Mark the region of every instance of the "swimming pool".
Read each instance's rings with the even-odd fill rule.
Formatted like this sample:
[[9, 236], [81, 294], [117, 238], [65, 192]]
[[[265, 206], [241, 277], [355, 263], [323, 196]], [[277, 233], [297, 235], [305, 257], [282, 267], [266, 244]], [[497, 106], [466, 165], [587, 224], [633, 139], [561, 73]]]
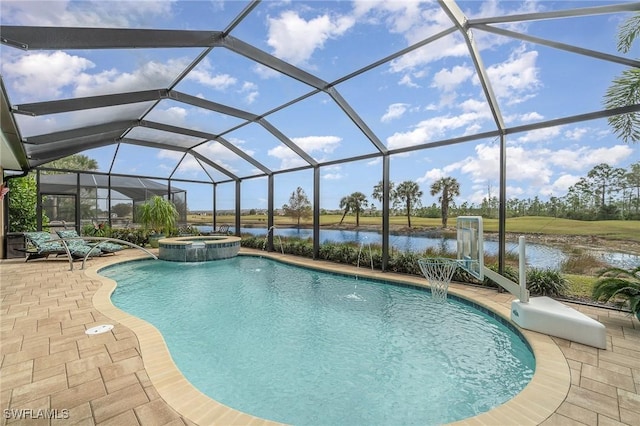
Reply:
[[454, 421], [486, 411], [513, 397], [530, 381], [535, 365], [531, 352], [522, 339], [494, 317], [455, 300], [434, 304], [428, 292], [366, 280], [358, 280], [290, 266], [266, 259], [243, 256], [235, 259], [205, 263], [133, 262], [100, 271], [120, 283], [111, 298], [116, 306], [155, 325], [163, 335], [178, 367], [195, 386], [214, 399], [242, 411], [273, 420], [298, 424], [381, 424], [385, 423], [432, 424]]

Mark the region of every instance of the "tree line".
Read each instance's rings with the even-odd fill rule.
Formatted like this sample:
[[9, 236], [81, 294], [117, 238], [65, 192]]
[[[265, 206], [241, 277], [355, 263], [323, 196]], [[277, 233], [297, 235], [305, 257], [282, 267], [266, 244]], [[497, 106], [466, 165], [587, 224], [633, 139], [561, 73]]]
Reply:
[[[620, 168], [615, 168], [605, 163], [598, 164], [589, 171], [586, 176], [582, 177], [573, 185], [569, 187], [567, 193], [561, 196], [551, 196], [548, 200], [544, 201], [537, 196], [528, 199], [508, 198], [506, 204], [506, 210], [508, 217], [530, 216], [543, 216], [583, 220], [640, 220], [640, 161], [631, 165], [628, 169]], [[461, 204], [458, 209], [457, 214], [479, 214], [489, 217], [497, 217], [498, 205], [498, 197], [486, 197], [479, 206]]]
[[[508, 198], [505, 205], [507, 217], [532, 216], [544, 216], [583, 220], [640, 220], [640, 162], [632, 164], [628, 169], [613, 167], [605, 163], [598, 164], [569, 188], [564, 196], [552, 196], [544, 202], [537, 196], [525, 199], [515, 198]], [[432, 184], [429, 191], [432, 196], [438, 196], [438, 202], [424, 208], [421, 201], [423, 193], [418, 183], [411, 181], [404, 181], [397, 185], [393, 182], [389, 182], [389, 192], [391, 215], [407, 215], [407, 225], [411, 228], [411, 216], [421, 217], [441, 218], [443, 228], [447, 227], [449, 217], [468, 215], [478, 215], [489, 218], [499, 216], [499, 201], [497, 196], [486, 196], [480, 204], [465, 202], [457, 204], [454, 198], [460, 195], [460, 185], [456, 178], [443, 176]], [[338, 208], [342, 211], [341, 225], [348, 214], [355, 215], [358, 227], [361, 215], [378, 216], [382, 214], [363, 192], [356, 191], [341, 198]], [[297, 219], [299, 225], [302, 218], [311, 217], [311, 204], [303, 189], [299, 186], [291, 195], [289, 202], [283, 206], [284, 214]], [[381, 181], [372, 188], [371, 199], [383, 203], [383, 182]]]

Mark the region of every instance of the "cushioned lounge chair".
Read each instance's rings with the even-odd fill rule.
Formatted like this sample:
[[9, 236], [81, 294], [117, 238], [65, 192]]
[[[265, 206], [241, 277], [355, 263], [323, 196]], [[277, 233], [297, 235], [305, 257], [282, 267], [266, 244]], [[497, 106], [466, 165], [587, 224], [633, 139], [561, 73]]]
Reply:
[[114, 253], [125, 248], [121, 245], [109, 242], [102, 242], [98, 243], [92, 242], [90, 243], [86, 241], [81, 239], [76, 230], [58, 230], [57, 233], [59, 237], [65, 239], [70, 248], [73, 244], [74, 247], [88, 247], [89, 249], [97, 244], [98, 249], [93, 249], [92, 254], [95, 252], [102, 253]]
[[[61, 241], [53, 240], [52, 235], [48, 232], [37, 231], [39, 232], [26, 232], [24, 234], [29, 246], [24, 250], [27, 254], [26, 261], [41, 258], [46, 258], [52, 254], [59, 255], [66, 255], [67, 253]], [[74, 259], [80, 259], [85, 257], [92, 247], [79, 240], [81, 244], [72, 244], [71, 240], [67, 244], [69, 252]], [[97, 256], [103, 253], [99, 249], [94, 249], [90, 254]]]
[[52, 237], [50, 233], [46, 232], [26, 232], [24, 235], [28, 246], [20, 250], [25, 252], [27, 255], [26, 261], [41, 258], [46, 258], [51, 255], [67, 254], [61, 242], [57, 241], [52, 241]]
[[230, 226], [226, 224], [223, 224], [219, 226], [217, 230], [213, 232], [213, 235], [229, 235], [229, 232]]

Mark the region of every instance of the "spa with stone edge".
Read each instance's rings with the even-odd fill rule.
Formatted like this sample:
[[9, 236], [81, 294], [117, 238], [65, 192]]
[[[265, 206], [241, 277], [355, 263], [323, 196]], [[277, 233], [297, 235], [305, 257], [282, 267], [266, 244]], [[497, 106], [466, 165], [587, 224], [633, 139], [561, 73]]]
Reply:
[[233, 236], [188, 236], [184, 237], [167, 238], [159, 240], [159, 258], [163, 260], [179, 262], [198, 262], [231, 258], [236, 256], [240, 249], [240, 244], [241, 238]]

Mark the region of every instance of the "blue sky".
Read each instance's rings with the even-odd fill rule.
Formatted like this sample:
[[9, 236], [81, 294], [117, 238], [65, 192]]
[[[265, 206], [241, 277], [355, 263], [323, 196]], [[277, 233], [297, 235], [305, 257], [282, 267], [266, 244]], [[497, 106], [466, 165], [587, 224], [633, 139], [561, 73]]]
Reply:
[[[332, 81], [450, 27], [451, 21], [435, 2], [371, 1], [264, 1], [230, 34], [327, 81]], [[496, 129], [463, 38], [455, 33], [335, 86], [342, 96], [387, 147], [394, 149]], [[604, 93], [613, 78], [624, 70], [622, 65], [479, 31], [473, 33], [507, 127], [511, 127], [601, 110]], [[12, 104], [16, 104], [167, 87], [204, 49], [140, 49], [116, 50], [22, 51], [4, 46], [0, 49], [1, 71]], [[617, 140], [603, 119], [507, 136], [507, 197], [525, 198], [559, 196], [595, 165], [604, 162], [619, 168], [640, 161], [640, 147]], [[1, 1], [1, 24], [8, 25], [120, 27], [200, 30], [222, 30], [248, 4], [243, 1]], [[225, 49], [216, 47], [175, 89], [259, 115], [311, 91], [311, 87], [273, 71]], [[490, 139], [391, 156], [391, 181], [416, 180], [424, 191], [423, 206], [438, 201], [429, 194], [429, 187], [438, 177], [453, 176], [461, 183], [461, 196], [454, 201], [480, 203], [489, 191], [497, 196], [499, 141]], [[267, 117], [268, 121], [320, 162], [377, 152], [371, 143], [328, 95], [321, 93]], [[503, 28], [610, 54], [638, 58], [640, 43], [626, 56], [616, 52], [616, 30], [629, 13], [612, 14], [496, 25]], [[209, 177], [192, 157], [179, 152], [122, 144], [114, 160], [112, 172], [209, 181]], [[383, 173], [380, 159], [321, 167], [321, 208], [336, 209], [341, 198], [356, 190], [369, 195]], [[36, 117], [19, 116], [18, 124], [24, 137], [142, 115], [152, 104], [147, 103]], [[261, 126], [251, 124], [224, 137], [273, 171], [303, 165], [304, 161]], [[171, 100], [162, 100], [146, 119], [218, 134], [242, 121]], [[457, 3], [467, 16], [475, 18], [606, 5], [612, 2], [587, 1], [470, 1]], [[255, 167], [214, 141], [195, 149], [240, 177], [257, 174]], [[290, 193], [299, 185], [312, 197], [313, 173], [309, 170], [275, 176], [276, 208], [287, 202]], [[263, 178], [243, 180], [241, 208], [266, 208], [267, 181]], [[175, 183], [189, 191], [188, 202], [190, 209], [211, 209], [207, 185]], [[198, 140], [138, 127], [128, 136], [141, 139], [161, 139], [181, 144]], [[115, 145], [83, 152], [99, 162], [101, 172], [111, 169]], [[235, 188], [233, 184], [218, 185], [218, 209], [233, 208]], [[227, 180], [225, 174], [206, 168], [214, 180]]]

